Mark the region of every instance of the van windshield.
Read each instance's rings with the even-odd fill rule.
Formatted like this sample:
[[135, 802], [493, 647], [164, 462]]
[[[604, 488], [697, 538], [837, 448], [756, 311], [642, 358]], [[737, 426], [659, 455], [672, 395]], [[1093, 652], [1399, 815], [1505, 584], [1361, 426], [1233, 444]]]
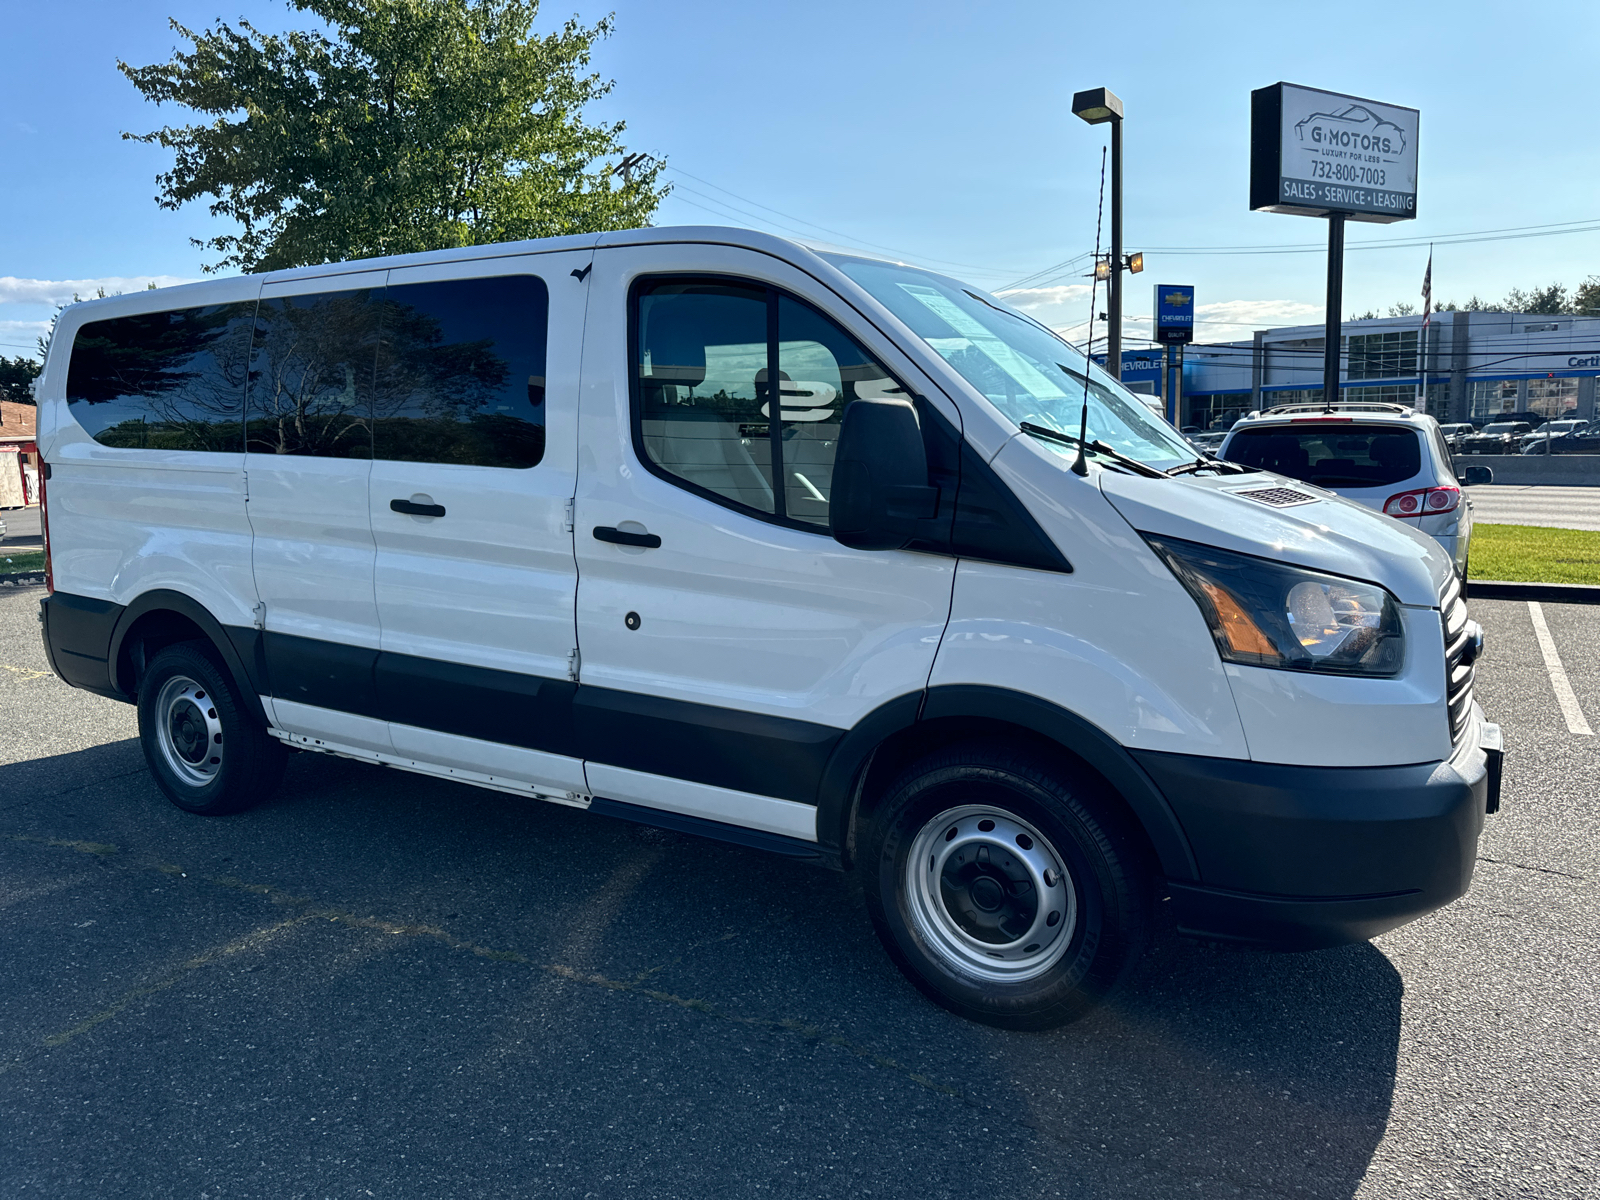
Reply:
[[[1195, 461], [1196, 453], [1180, 435], [1135, 396], [1064, 340], [1041, 325], [954, 280], [917, 269], [870, 259], [825, 253], [825, 257], [887, 307], [1008, 418], [1019, 425], [1028, 423], [1076, 437], [1087, 390], [1087, 438], [1102, 442], [1123, 455], [1161, 470]], [[1041, 441], [1069, 457], [1076, 454], [1075, 447]]]

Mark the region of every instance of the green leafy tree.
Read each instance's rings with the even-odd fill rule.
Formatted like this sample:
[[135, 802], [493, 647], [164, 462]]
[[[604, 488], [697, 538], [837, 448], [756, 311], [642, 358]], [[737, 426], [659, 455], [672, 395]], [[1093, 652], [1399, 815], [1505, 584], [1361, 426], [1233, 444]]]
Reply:
[[539, 0], [286, 0], [292, 8], [319, 17], [330, 30], [266, 34], [242, 19], [197, 33], [170, 22], [193, 48], [152, 66], [117, 65], [147, 99], [209, 115], [211, 121], [122, 136], [176, 151], [173, 169], [157, 177], [160, 206], [173, 209], [209, 196], [211, 214], [237, 221], [241, 231], [194, 243], [222, 255], [206, 269], [260, 271], [354, 258], [646, 225], [669, 188], [658, 182], [663, 160], [624, 152], [622, 122], [589, 124], [583, 109], [613, 87], [587, 70], [595, 42], [613, 32], [611, 17], [587, 27], [571, 19], [557, 33], [533, 33]]
[[1511, 289], [1504, 302], [1504, 309], [1516, 313], [1555, 315], [1570, 311], [1567, 287], [1559, 283], [1553, 283], [1544, 287], [1536, 287], [1527, 291], [1517, 288]]
[[1600, 276], [1590, 275], [1577, 288], [1572, 296], [1571, 309], [1577, 315], [1600, 315]]
[[21, 403], [35, 403], [30, 387], [42, 368], [40, 362], [20, 356], [14, 358], [0, 357], [0, 399]]

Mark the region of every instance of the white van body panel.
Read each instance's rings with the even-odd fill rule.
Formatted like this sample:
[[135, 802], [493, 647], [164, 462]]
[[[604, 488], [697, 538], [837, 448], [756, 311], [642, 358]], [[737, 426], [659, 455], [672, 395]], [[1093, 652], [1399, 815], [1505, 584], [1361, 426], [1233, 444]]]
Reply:
[[1098, 466], [1084, 479], [1065, 469], [1070, 460], [1020, 434], [995, 459], [991, 466], [1025, 505], [1074, 567], [1070, 575], [963, 560], [958, 571], [951, 619], [932, 675], [931, 684], [981, 684], [1009, 688], [1053, 702], [1087, 720], [1127, 747], [1243, 759], [1251, 754], [1220, 659], [1199, 610], [1180, 584], [1102, 495], [1096, 481]]
[[373, 752], [391, 752], [395, 747], [386, 721], [306, 704], [275, 697], [269, 712], [282, 730], [346, 747]]
[[[265, 605], [266, 630], [367, 649], [379, 646], [379, 625], [373, 586], [375, 551], [368, 509], [368, 483], [372, 467], [371, 459], [322, 457], [249, 452], [243, 458], [251, 498], [249, 511], [254, 537], [253, 563], [258, 596]], [[305, 281], [265, 284], [262, 299], [384, 287], [386, 271], [361, 271]], [[270, 372], [256, 370], [253, 364], [249, 404], [253, 413], [261, 408], [257, 390], [274, 386]]]
[[[68, 354], [81, 327], [88, 323], [151, 311], [151, 294], [137, 293], [76, 304], [62, 312], [38, 392], [38, 445], [51, 470], [49, 517], [52, 574], [56, 590], [126, 604], [149, 591], [169, 588], [194, 598], [225, 623], [249, 625], [256, 596], [251, 567], [251, 532], [247, 518], [242, 453], [136, 449], [101, 445], [73, 418], [66, 397]], [[185, 287], [181, 307], [251, 301], [259, 289], [258, 279], [228, 279]]]
[[417, 763], [438, 765], [457, 771], [479, 772], [498, 779], [507, 779], [530, 786], [586, 795], [588, 787], [581, 760], [531, 749], [465, 737], [398, 723], [389, 723], [389, 734], [394, 752]]
[[732, 824], [811, 842], [817, 841], [815, 806], [615, 767], [591, 763], [586, 767], [590, 786], [597, 796], [727, 824]]
[[[850, 728], [876, 706], [924, 688], [948, 614], [955, 565], [952, 559], [901, 552], [862, 552], [840, 545], [820, 526], [815, 532], [782, 526], [725, 507], [662, 478], [640, 464], [634, 452], [628, 378], [628, 288], [638, 275], [708, 271], [776, 285], [805, 298], [840, 323], [910, 389], [926, 389], [929, 383], [903, 355], [807, 274], [768, 255], [723, 246], [674, 244], [602, 250], [595, 254], [586, 337], [575, 543], [579, 569], [578, 624], [583, 684]], [[601, 525], [660, 535], [662, 547], [649, 549], [598, 542], [591, 531]], [[623, 621], [629, 611], [641, 615], [640, 629], [630, 630]]]
[[[575, 647], [574, 604], [577, 579], [566, 509], [575, 484], [579, 377], [584, 317], [583, 290], [569, 273], [591, 261], [587, 250], [393, 268], [387, 286], [523, 274], [541, 277], [549, 293], [544, 455], [537, 465], [524, 469], [432, 462], [374, 460], [370, 475], [370, 520], [376, 551], [375, 582], [381, 649], [426, 658], [559, 679], [567, 676], [569, 655]], [[389, 504], [396, 498], [443, 505], [447, 515], [439, 518], [393, 512]]]

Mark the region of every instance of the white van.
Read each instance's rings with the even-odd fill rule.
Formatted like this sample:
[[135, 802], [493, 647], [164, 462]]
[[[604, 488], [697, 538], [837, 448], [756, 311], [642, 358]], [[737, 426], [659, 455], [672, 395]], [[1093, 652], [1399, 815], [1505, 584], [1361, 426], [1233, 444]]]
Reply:
[[1451, 901], [1468, 889], [1484, 814], [1498, 806], [1499, 735], [1472, 699], [1473, 661], [1481, 645], [1448, 554], [1416, 529], [1290, 480], [1204, 457], [1066, 342], [973, 287], [913, 268], [726, 228], [662, 228], [490, 246], [228, 279], [77, 304], [62, 314], [39, 388], [51, 584], [41, 613], [52, 666], [69, 684], [137, 704], [146, 760], [165, 794], [193, 813], [235, 812], [276, 786], [287, 749], [331, 753], [736, 842], [865, 874], [871, 919], [909, 980], [951, 1010], [1004, 1027], [1043, 1028], [1073, 1018], [1105, 994], [1140, 951], [1159, 902], [1192, 935], [1303, 949], [1367, 938]]

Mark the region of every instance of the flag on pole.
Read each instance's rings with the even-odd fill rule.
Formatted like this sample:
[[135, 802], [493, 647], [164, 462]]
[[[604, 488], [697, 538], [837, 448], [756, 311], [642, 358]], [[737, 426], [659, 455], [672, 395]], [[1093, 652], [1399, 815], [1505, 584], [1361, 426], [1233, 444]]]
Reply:
[[1431, 269], [1432, 247], [1430, 244], [1430, 252], [1421, 292], [1424, 302], [1423, 321], [1422, 328], [1425, 332], [1429, 326], [1431, 318]]

